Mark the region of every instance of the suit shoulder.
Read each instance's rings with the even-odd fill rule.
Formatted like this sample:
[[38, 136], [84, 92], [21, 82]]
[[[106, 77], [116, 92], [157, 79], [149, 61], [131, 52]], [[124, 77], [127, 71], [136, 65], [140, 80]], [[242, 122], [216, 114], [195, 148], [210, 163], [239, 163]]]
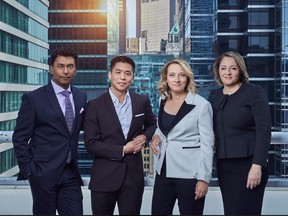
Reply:
[[91, 100], [87, 103], [92, 104], [103, 103], [106, 99], [107, 101], [107, 97], [108, 98], [111, 96], [107, 93], [103, 93], [103, 94], [99, 96], [94, 99]]
[[43, 86], [42, 86], [34, 90], [27, 92], [26, 92], [22, 95], [27, 95], [28, 97], [32, 97], [41, 95], [45, 93], [46, 91], [46, 85], [45, 85]]
[[214, 100], [219, 100], [219, 97], [220, 99], [223, 95], [223, 86], [222, 88], [214, 89], [211, 90], [209, 95], [208, 100], [210, 103]]
[[208, 100], [202, 96], [198, 94], [195, 94], [195, 99], [204, 103], [206, 103], [207, 102], [208, 104]]
[[203, 108], [207, 106], [209, 106], [207, 107], [211, 106], [210, 102], [205, 98], [202, 96], [198, 94], [195, 94], [195, 99], [194, 104], [197, 106], [203, 107]]
[[147, 100], [150, 98], [146, 95], [133, 92], [128, 93], [130, 94], [131, 98], [143, 100]]
[[264, 88], [260, 85], [252, 83], [244, 83], [242, 84], [245, 90], [245, 94], [250, 95], [250, 96], [262, 94], [266, 94], [266, 92]]
[[84, 95], [88, 94], [83, 90], [79, 88], [72, 86], [72, 90], [75, 91], [76, 91], [81, 94], [86, 94]]
[[264, 89], [261, 85], [253, 83], [246, 83], [243, 85], [248, 86], [246, 88], [255, 90], [259, 89], [258, 90]]
[[210, 95], [218, 95], [222, 94], [223, 88], [224, 87], [221, 88], [213, 89], [210, 91]]

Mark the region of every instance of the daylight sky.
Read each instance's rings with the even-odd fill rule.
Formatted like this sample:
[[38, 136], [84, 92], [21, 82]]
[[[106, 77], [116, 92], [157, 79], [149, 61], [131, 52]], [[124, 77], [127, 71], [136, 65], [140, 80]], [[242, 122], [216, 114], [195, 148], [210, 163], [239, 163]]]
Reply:
[[136, 1], [134, 0], [127, 0], [126, 3], [128, 13], [129, 21], [128, 25], [129, 25], [128, 27], [129, 31], [127, 37], [131, 38], [136, 37], [136, 3], [135, 5]]

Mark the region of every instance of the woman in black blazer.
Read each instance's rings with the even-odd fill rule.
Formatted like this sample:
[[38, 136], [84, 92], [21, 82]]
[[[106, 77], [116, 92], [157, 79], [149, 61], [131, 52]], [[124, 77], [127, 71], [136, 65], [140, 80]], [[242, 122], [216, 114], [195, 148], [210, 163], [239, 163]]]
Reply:
[[269, 147], [271, 139], [271, 117], [266, 92], [262, 87], [248, 82], [249, 76], [242, 56], [236, 52], [226, 52], [217, 59], [213, 66], [213, 70], [216, 82], [219, 84], [220, 88], [216, 90], [212, 90], [209, 97], [209, 100], [213, 108], [213, 114], [216, 154], [216, 163], [218, 179], [223, 201], [225, 215], [247, 215], [251, 214], [260, 216], [262, 207], [264, 192], [268, 177], [267, 162]]

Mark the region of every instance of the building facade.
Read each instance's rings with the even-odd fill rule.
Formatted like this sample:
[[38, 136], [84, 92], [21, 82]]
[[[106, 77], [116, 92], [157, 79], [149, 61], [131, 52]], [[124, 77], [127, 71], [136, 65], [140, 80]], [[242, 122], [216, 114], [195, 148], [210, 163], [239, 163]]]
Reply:
[[126, 4], [126, 0], [119, 0], [119, 52], [120, 54], [125, 53], [126, 53], [126, 36], [127, 30], [126, 30], [128, 25], [127, 24], [127, 15]]
[[87, 92], [88, 100], [93, 99], [97, 97], [107, 90], [107, 55], [119, 54], [119, 1], [109, 0], [86, 0], [84, 5], [82, 1], [74, 0], [50, 0], [49, 15], [49, 43], [50, 47], [49, 52], [51, 53], [56, 46], [68, 46], [77, 50], [79, 59], [78, 62], [77, 75], [74, 80], [74, 84]]
[[[48, 59], [48, 26], [48, 10], [49, 2], [45, 0], [16, 1], [1, 0], [0, 3], [0, 124], [1, 138], [13, 131], [15, 126], [18, 111], [21, 105], [21, 99], [24, 92], [33, 90], [47, 83], [48, 77], [48, 72], [49, 68], [47, 63]], [[1, 139], [0, 144], [0, 177], [13, 176], [19, 171], [14, 153], [11, 139]]]
[[176, 0], [141, 0], [141, 37], [146, 39], [146, 51], [151, 52], [160, 52], [160, 46], [161, 40], [167, 40], [168, 33], [174, 24], [174, 17], [176, 10]]

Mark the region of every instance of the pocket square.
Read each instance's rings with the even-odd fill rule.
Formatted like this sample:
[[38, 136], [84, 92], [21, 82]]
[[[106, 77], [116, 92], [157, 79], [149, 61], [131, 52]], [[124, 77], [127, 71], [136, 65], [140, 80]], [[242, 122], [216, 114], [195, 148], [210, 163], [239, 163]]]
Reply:
[[79, 114], [83, 114], [82, 113], [84, 110], [84, 108], [81, 108]]
[[139, 113], [141, 114], [136, 114], [135, 117], [139, 117], [144, 115], [144, 113]]

